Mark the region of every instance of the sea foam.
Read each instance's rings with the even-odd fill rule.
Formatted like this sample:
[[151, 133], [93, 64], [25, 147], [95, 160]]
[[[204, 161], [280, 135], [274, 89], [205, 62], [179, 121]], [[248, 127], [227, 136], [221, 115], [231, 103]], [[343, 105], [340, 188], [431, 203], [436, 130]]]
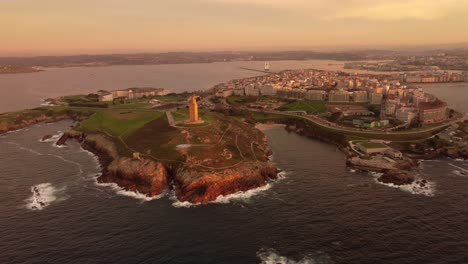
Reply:
[[384, 174], [380, 173], [373, 173], [374, 179], [376, 183], [389, 187], [399, 189], [402, 191], [410, 193], [416, 195], [422, 195], [426, 196], [431, 197], [435, 196], [436, 190], [436, 184], [433, 182], [425, 180], [424, 184], [423, 182], [424, 180], [420, 178], [415, 178], [414, 182], [410, 184], [402, 185], [396, 185], [392, 183], [384, 183], [379, 181], [378, 178], [382, 175]]
[[96, 179], [95, 183], [97, 186], [104, 187], [108, 187], [112, 189], [117, 195], [122, 196], [128, 197], [139, 200], [139, 201], [144, 202], [149, 202], [155, 200], [157, 200], [165, 196], [166, 194], [165, 192], [159, 195], [151, 197], [149, 197], [144, 194], [138, 192], [128, 191], [114, 183], [99, 183], [97, 180], [97, 176]]
[[[243, 192], [241, 191], [236, 193], [223, 196], [223, 195], [218, 196], [215, 200], [207, 203], [214, 204], [228, 204], [234, 201], [247, 201], [254, 196], [259, 195], [259, 194], [268, 190], [273, 186], [269, 183], [261, 187]], [[177, 199], [174, 193], [172, 193], [170, 198], [174, 201], [172, 205], [177, 208], [188, 208], [203, 205], [199, 203], [182, 202]]]
[[52, 203], [66, 199], [66, 198], [63, 194], [64, 190], [65, 192], [65, 187], [61, 188], [56, 188], [50, 183], [44, 183], [36, 185], [31, 187], [32, 196], [26, 200], [26, 208], [32, 210], [42, 210], [47, 207]]
[[333, 263], [330, 258], [326, 255], [320, 254], [317, 256], [305, 256], [298, 260], [294, 260], [285, 256], [281, 256], [276, 250], [272, 249], [262, 249], [257, 252], [257, 256], [260, 260], [262, 264], [322, 264]]

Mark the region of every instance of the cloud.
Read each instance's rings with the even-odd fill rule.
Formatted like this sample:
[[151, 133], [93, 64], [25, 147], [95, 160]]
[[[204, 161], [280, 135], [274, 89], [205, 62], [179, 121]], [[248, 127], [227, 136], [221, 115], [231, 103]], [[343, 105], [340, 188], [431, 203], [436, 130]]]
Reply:
[[290, 12], [295, 12], [309, 15], [312, 17], [324, 20], [354, 19], [373, 20], [394, 21], [407, 19], [424, 20], [434, 20], [443, 18], [462, 9], [468, 11], [468, 0], [365, 0], [202, 0], [200, 1], [222, 4], [253, 6], [277, 9], [281, 9]]

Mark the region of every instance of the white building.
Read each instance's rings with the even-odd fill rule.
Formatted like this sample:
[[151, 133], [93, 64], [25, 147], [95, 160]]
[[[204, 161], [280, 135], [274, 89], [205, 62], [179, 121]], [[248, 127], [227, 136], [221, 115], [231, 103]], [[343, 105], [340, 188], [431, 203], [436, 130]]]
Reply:
[[357, 103], [364, 103], [368, 102], [368, 95], [367, 91], [354, 91], [356, 92], [352, 92], [352, 97], [354, 102]]
[[408, 124], [412, 122], [418, 118], [418, 113], [417, 109], [410, 107], [401, 107], [395, 111], [395, 118], [398, 120]]
[[259, 96], [260, 94], [260, 90], [256, 87], [252, 85], [248, 85], [250, 86], [245, 87], [245, 95], [248, 96]]
[[236, 95], [240, 96], [244, 96], [245, 94], [244, 88], [236, 88], [233, 90], [233, 94]]
[[305, 99], [315, 101], [321, 101], [325, 100], [326, 94], [326, 92], [322, 90], [310, 90], [305, 93]]
[[263, 95], [272, 96], [276, 95], [277, 91], [272, 85], [265, 85], [261, 87], [260, 88], [260, 94]]
[[380, 104], [382, 103], [383, 95], [381, 93], [373, 92], [371, 93], [370, 94], [370, 104], [376, 104], [374, 105]]
[[331, 91], [329, 94], [329, 102], [338, 103], [349, 103], [350, 101], [350, 93], [346, 91]]

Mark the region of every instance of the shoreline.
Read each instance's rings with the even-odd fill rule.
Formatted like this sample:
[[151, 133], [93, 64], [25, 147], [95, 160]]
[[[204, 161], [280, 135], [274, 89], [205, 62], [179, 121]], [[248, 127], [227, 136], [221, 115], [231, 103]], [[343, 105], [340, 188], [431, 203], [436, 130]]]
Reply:
[[[101, 175], [95, 180], [100, 184], [115, 184], [125, 191], [143, 195], [149, 199], [160, 196], [168, 192], [174, 191], [177, 202], [182, 204], [189, 203], [193, 205], [197, 205], [214, 202], [222, 197], [227, 199], [233, 195], [249, 192], [267, 186], [270, 180], [274, 180], [278, 178], [277, 174], [281, 173], [268, 161], [267, 166], [260, 170], [257, 178], [255, 174], [239, 175], [236, 177], [229, 177], [222, 180], [204, 179], [200, 181], [196, 180], [191, 182], [192, 188], [185, 188], [178, 180], [178, 176], [173, 174], [170, 168], [171, 164], [162, 163], [150, 160], [134, 160], [116, 155], [112, 151], [112, 143], [104, 141], [91, 135], [87, 136], [83, 133], [70, 131], [65, 133], [59, 141], [65, 142], [70, 139], [77, 140], [83, 149], [91, 153], [97, 157], [101, 168]], [[201, 187], [210, 189], [214, 186], [218, 188], [211, 193], [207, 193], [191, 198], [186, 197], [200, 184], [207, 187]], [[143, 180], [141, 170], [146, 171], [150, 174], [153, 174], [151, 178], [151, 187], [147, 186], [148, 182], [138, 184], [130, 179], [135, 176], [137, 181]], [[130, 163], [134, 163], [131, 169], [125, 166]], [[220, 186], [224, 186], [224, 188], [219, 188]]]

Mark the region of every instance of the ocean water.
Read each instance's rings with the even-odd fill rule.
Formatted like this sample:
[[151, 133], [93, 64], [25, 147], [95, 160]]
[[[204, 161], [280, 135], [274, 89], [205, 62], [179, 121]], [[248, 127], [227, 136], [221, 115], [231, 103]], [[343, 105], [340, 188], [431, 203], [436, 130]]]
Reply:
[[[125, 191], [112, 184], [100, 185], [95, 182], [100, 169], [95, 157], [73, 142], [65, 147], [58, 148], [53, 143], [72, 125], [69, 121], [53, 124], [41, 124], [0, 136], [0, 263], [305, 263], [468, 263], [468, 162], [448, 160], [423, 162], [415, 172], [419, 178], [429, 181], [427, 189], [415, 185], [399, 187], [378, 183], [375, 175], [348, 170], [345, 165], [344, 155], [332, 146], [298, 136], [278, 128], [266, 131], [274, 152], [273, 161], [283, 170], [280, 179], [256, 190], [218, 198], [216, 202], [205, 205], [195, 205], [178, 202], [170, 191], [163, 196], [149, 199], [140, 194]], [[114, 89], [135, 86], [152, 86], [168, 88], [175, 92], [204, 89], [229, 79], [253, 76], [260, 73], [240, 69], [240, 67], [262, 68], [263, 62], [237, 62], [230, 63], [53, 69], [35, 74], [0, 75], [0, 112], [16, 110], [39, 105], [42, 99], [61, 95], [92, 92], [101, 89]], [[439, 84], [425, 86], [426, 90], [441, 97], [458, 110], [468, 112], [465, 101], [468, 96], [468, 84]], [[307, 68], [336, 70], [342, 67], [326, 61], [272, 62], [272, 70]], [[44, 142], [40, 140], [47, 133], [55, 136]]]
[[61, 122], [54, 124], [40, 124], [30, 128], [0, 136], [0, 263], [390, 263], [468, 263], [468, 177], [460, 173], [468, 168], [468, 162], [448, 160], [423, 162], [415, 174], [431, 183], [431, 188], [423, 192], [412, 186], [396, 188], [377, 183], [374, 175], [349, 171], [345, 166], [345, 156], [332, 146], [302, 137], [279, 128], [266, 131], [273, 152], [273, 162], [283, 170], [280, 179], [257, 191], [219, 198], [217, 203], [198, 206], [184, 206], [175, 201], [172, 193], [150, 200], [121, 190], [111, 185], [99, 185], [94, 181], [100, 170], [96, 159], [73, 142], [62, 148], [54, 147], [54, 139], [41, 142], [42, 135], [51, 134], [58, 135], [70, 126], [71, 122]]
[[[92, 67], [57, 68], [49, 68], [43, 72], [33, 73], [0, 75], [0, 113], [34, 107], [38, 106], [46, 98], [68, 95], [92, 93], [102, 89], [107, 90], [121, 89], [138, 86], [143, 87], [159, 87], [168, 89], [173, 92], [191, 91], [208, 89], [219, 83], [234, 79], [256, 76], [264, 73], [246, 70], [241, 68], [247, 68], [259, 70], [263, 70], [264, 63], [259, 61], [241, 62], [229, 62], [198, 64], [181, 64], [159, 65], [128, 66]], [[324, 60], [308, 60], [304, 61], [276, 61], [271, 63], [271, 71], [290, 69], [311, 68], [329, 70], [340, 70], [356, 72], [353, 70], [343, 70], [343, 62]]]

